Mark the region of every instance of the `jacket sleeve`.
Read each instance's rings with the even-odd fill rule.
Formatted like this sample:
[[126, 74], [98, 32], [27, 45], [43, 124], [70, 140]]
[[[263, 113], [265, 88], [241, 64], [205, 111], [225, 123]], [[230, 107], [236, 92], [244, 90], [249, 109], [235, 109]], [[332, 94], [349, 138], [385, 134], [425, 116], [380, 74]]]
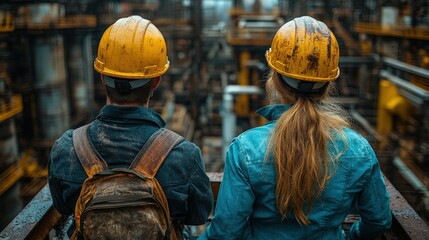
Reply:
[[74, 207], [79, 196], [82, 184], [86, 176], [79, 162], [74, 157], [75, 155], [72, 149], [71, 141], [72, 131], [67, 131], [63, 136], [56, 141], [51, 150], [48, 160], [48, 182], [54, 206], [62, 215], [69, 215], [74, 213]]
[[255, 196], [250, 185], [248, 171], [245, 161], [247, 156], [240, 146], [240, 143], [236, 138], [229, 148], [224, 169], [224, 174], [218, 195], [214, 217], [205, 232], [201, 235], [199, 239], [243, 239], [243, 235], [246, 234], [247, 226], [247, 220], [253, 211], [252, 207], [255, 199]]
[[210, 214], [212, 210], [213, 204], [213, 196], [211, 188], [210, 181], [205, 171], [205, 162], [201, 153], [201, 150], [198, 148], [194, 153], [194, 161], [196, 162], [196, 166], [193, 166], [193, 170], [190, 179], [189, 200], [189, 210], [185, 220], [184, 219], [184, 224], [191, 225], [200, 225], [206, 223]]
[[55, 177], [54, 169], [58, 168], [57, 167], [58, 159], [56, 159], [58, 148], [58, 142], [57, 140], [51, 150], [48, 161], [48, 182], [53, 203], [55, 209], [63, 215], [69, 215], [73, 213], [73, 209], [68, 206], [65, 201], [64, 196], [64, 187], [65, 187], [62, 182], [62, 179]]
[[48, 181], [51, 194], [52, 198], [53, 204], [56, 210], [63, 215], [70, 215], [74, 214], [74, 206], [79, 196], [79, 192], [72, 193], [72, 195], [67, 199], [66, 194], [70, 192], [68, 191], [65, 192], [63, 189], [76, 189], [80, 188], [81, 184], [77, 183], [73, 184], [74, 183], [64, 183], [64, 181], [53, 176], [50, 176]]
[[370, 152], [372, 167], [367, 184], [358, 196], [357, 205], [360, 216], [360, 220], [353, 224], [348, 235], [350, 239], [373, 239], [385, 231], [389, 230], [392, 223], [392, 218], [389, 197], [377, 159], [371, 147]]

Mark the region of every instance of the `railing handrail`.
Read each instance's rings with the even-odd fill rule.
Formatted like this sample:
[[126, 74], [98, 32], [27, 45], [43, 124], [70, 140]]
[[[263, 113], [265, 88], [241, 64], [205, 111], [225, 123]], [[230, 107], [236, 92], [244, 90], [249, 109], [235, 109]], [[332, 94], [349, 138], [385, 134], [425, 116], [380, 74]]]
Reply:
[[46, 184], [18, 215], [12, 220], [0, 234], [0, 239], [8, 240], [33, 239], [44, 239], [49, 233], [49, 232], [60, 219], [61, 215], [57, 212], [53, 206], [52, 200], [48, 184]]
[[[45, 186], [20, 213], [0, 234], [0, 239], [8, 240], [31, 239], [31, 240], [44, 239], [48, 236], [49, 232], [54, 228], [61, 218], [61, 215], [54, 209], [48, 185]], [[390, 205], [392, 210], [393, 224], [391, 231], [384, 233], [385, 239], [400, 239], [423, 240], [429, 239], [429, 228], [427, 225], [394, 187], [389, 180], [385, 178], [386, 185], [390, 196], [391, 201]], [[224, 173], [218, 172], [210, 172], [206, 174], [209, 176], [214, 198], [216, 200], [221, 181]]]
[[382, 60], [383, 64], [386, 66], [391, 67], [395, 69], [399, 70], [429, 79], [429, 70], [416, 66], [406, 63], [396, 59], [387, 57], [383, 57]]

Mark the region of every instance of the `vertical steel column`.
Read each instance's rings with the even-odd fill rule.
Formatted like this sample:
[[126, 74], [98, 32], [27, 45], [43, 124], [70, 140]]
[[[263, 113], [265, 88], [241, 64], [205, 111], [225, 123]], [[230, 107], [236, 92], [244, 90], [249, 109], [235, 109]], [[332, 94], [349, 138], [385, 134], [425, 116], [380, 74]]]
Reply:
[[222, 152], [225, 158], [226, 152], [232, 139], [235, 137], [236, 133], [235, 134], [236, 122], [236, 115], [234, 112], [234, 95], [242, 94], [243, 95], [255, 95], [255, 94], [259, 95], [263, 94], [263, 90], [259, 87], [255, 86], [229, 85], [225, 87], [223, 95], [222, 118]]
[[84, 36], [82, 44], [83, 44], [83, 68], [84, 76], [86, 87], [86, 93], [88, 104], [88, 110], [90, 114], [89, 117], [91, 119], [95, 118], [95, 111], [94, 107], [92, 103], [95, 102], [93, 68], [93, 61], [95, 57], [93, 56], [92, 51], [92, 45], [91, 43], [92, 35], [89, 34]]

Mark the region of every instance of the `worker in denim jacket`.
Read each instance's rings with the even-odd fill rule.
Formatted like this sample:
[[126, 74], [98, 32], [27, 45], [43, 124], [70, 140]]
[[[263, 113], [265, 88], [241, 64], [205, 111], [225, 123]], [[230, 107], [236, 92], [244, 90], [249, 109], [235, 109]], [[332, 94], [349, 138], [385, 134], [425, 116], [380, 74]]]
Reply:
[[[131, 16], [117, 21], [105, 31], [99, 43], [98, 54], [93, 66], [101, 75], [101, 80], [106, 87], [106, 97], [107, 103], [93, 122], [91, 122], [88, 130], [90, 139], [94, 147], [111, 168], [128, 167], [141, 148], [153, 133], [160, 128], [164, 127], [165, 123], [159, 114], [149, 108], [149, 101], [153, 92], [159, 85], [161, 77], [169, 67], [166, 44], [161, 32], [149, 21], [138, 16]], [[212, 209], [213, 198], [209, 179], [205, 172], [205, 164], [200, 148], [190, 141], [186, 140], [177, 145], [170, 153], [155, 176], [162, 187], [168, 202], [171, 217], [174, 223], [189, 225], [196, 225], [205, 224]], [[73, 129], [67, 131], [54, 144], [49, 159], [49, 184], [55, 208], [63, 215], [70, 215], [74, 212], [76, 203], [83, 183], [87, 176], [76, 155], [72, 142]]]
[[[267, 92], [273, 104], [257, 111], [269, 121], [266, 125], [247, 130], [233, 140], [227, 152], [224, 174], [218, 197], [214, 216], [210, 224], [199, 239], [283, 239], [373, 239], [390, 228], [392, 219], [388, 195], [378, 161], [371, 146], [364, 137], [350, 129], [347, 114], [330, 96], [334, 88], [333, 81], [337, 79], [340, 73], [338, 66], [339, 58], [339, 48], [335, 37], [325, 24], [310, 17], [305, 16], [289, 21], [278, 30], [266, 55], [267, 61], [271, 69], [266, 86]], [[341, 226], [345, 218], [352, 210], [360, 214], [360, 219], [352, 225], [346, 236]]]

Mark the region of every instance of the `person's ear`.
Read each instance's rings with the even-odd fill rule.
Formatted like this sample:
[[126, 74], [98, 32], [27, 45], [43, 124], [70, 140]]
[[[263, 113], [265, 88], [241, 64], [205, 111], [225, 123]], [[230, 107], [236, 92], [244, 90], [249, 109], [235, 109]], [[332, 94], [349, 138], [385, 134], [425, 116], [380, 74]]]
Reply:
[[104, 79], [104, 75], [102, 74], [100, 74], [100, 79], [105, 86], [106, 84], [106, 83]]
[[161, 76], [159, 76], [154, 78], [153, 78], [151, 82], [151, 88], [153, 92], [158, 86], [159, 86], [161, 78]]

